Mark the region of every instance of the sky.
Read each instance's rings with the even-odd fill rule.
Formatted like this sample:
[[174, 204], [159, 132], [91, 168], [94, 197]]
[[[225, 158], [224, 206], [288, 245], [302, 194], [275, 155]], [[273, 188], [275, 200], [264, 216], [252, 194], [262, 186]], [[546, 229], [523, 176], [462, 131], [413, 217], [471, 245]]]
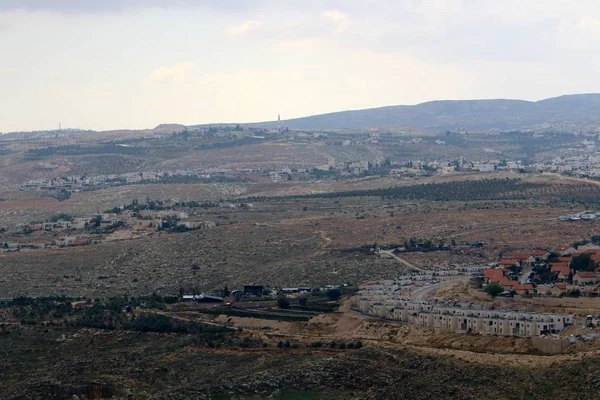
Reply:
[[328, 112], [448, 99], [509, 98], [536, 100], [565, 94], [600, 92], [600, 1], [596, 0], [137, 0], [0, 0], [0, 132], [56, 129], [62, 127], [99, 130], [151, 128], [162, 123], [197, 124], [223, 122], [249, 122], [291, 118]]

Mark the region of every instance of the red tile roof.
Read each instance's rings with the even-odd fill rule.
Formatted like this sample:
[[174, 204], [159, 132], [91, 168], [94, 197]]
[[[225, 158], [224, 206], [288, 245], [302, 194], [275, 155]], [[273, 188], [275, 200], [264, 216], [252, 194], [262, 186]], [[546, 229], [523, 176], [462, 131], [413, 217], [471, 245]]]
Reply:
[[498, 282], [504, 277], [503, 274], [503, 270], [499, 268], [494, 269], [488, 268], [484, 270], [484, 278], [488, 279], [493, 282]]
[[563, 262], [558, 262], [556, 263], [551, 263], [551, 272], [560, 273], [561, 273], [566, 276], [567, 274], [568, 276], [570, 272], [569, 263]]
[[571, 246], [565, 245], [567, 246], [559, 246], [558, 249], [559, 251], [563, 251], [571, 248], [573, 247]]
[[583, 271], [579, 271], [575, 274], [581, 278], [598, 278], [598, 276], [595, 272]]
[[522, 253], [520, 254], [515, 254], [513, 257], [514, 259], [519, 260], [525, 260], [527, 259], [532, 255], [528, 254]]
[[518, 290], [528, 290], [533, 291], [533, 286], [530, 284], [518, 284], [514, 286], [513, 285], [513, 289]]
[[570, 256], [562, 256], [564, 257], [560, 257], [557, 259], [561, 262], [566, 262], [570, 263], [572, 259], [572, 257]]
[[499, 265], [515, 265], [518, 261], [519, 260], [513, 259], [504, 259], [499, 261]]
[[510, 280], [507, 278], [503, 277], [498, 283], [506, 289], [510, 288], [514, 288], [519, 283], [516, 281]]
[[560, 283], [556, 284], [556, 287], [561, 290], [566, 290], [567, 288], [567, 284], [565, 283]]
[[589, 254], [596, 254], [600, 253], [600, 249], [588, 249], [584, 251], [584, 253]]

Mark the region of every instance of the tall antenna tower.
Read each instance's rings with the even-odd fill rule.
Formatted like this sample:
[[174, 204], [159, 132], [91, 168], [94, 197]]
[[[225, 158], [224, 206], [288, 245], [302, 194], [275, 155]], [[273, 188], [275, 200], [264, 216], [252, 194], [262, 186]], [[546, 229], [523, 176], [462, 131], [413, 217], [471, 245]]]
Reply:
[[281, 121], [280, 114], [278, 114], [278, 129], [280, 133], [283, 130]]

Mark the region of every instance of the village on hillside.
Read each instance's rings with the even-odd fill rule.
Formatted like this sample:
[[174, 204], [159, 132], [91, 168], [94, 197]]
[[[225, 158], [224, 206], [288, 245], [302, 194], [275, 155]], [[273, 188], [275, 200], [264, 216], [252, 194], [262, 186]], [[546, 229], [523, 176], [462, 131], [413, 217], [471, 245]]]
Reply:
[[0, 252], [14, 252], [26, 250], [60, 248], [96, 244], [107, 241], [135, 239], [149, 235], [156, 231], [179, 232], [201, 229], [210, 229], [216, 226], [216, 222], [199, 220], [196, 217], [168, 202], [155, 202], [150, 200], [147, 204], [141, 204], [136, 201], [128, 205], [114, 208], [105, 212], [100, 212], [86, 216], [74, 217], [64, 213], [54, 216], [48, 221], [0, 227]]

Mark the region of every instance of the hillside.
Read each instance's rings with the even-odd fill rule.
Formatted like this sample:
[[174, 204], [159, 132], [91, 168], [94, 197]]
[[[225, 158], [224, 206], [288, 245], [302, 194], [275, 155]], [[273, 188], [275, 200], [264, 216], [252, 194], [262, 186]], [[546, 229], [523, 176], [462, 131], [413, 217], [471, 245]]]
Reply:
[[[324, 129], [354, 129], [378, 127], [402, 127], [435, 131], [455, 130], [463, 124], [469, 130], [484, 130], [495, 129], [506, 130], [523, 128], [541, 124], [562, 124], [567, 123], [581, 126], [600, 122], [600, 94], [579, 94], [577, 95], [567, 95], [534, 102], [519, 100], [496, 99], [492, 100], [460, 100], [432, 101], [412, 106], [402, 105], [359, 110], [337, 112], [287, 120], [283, 121], [283, 125], [291, 129], [319, 130]], [[277, 128], [277, 121], [249, 124], [256, 127]]]

